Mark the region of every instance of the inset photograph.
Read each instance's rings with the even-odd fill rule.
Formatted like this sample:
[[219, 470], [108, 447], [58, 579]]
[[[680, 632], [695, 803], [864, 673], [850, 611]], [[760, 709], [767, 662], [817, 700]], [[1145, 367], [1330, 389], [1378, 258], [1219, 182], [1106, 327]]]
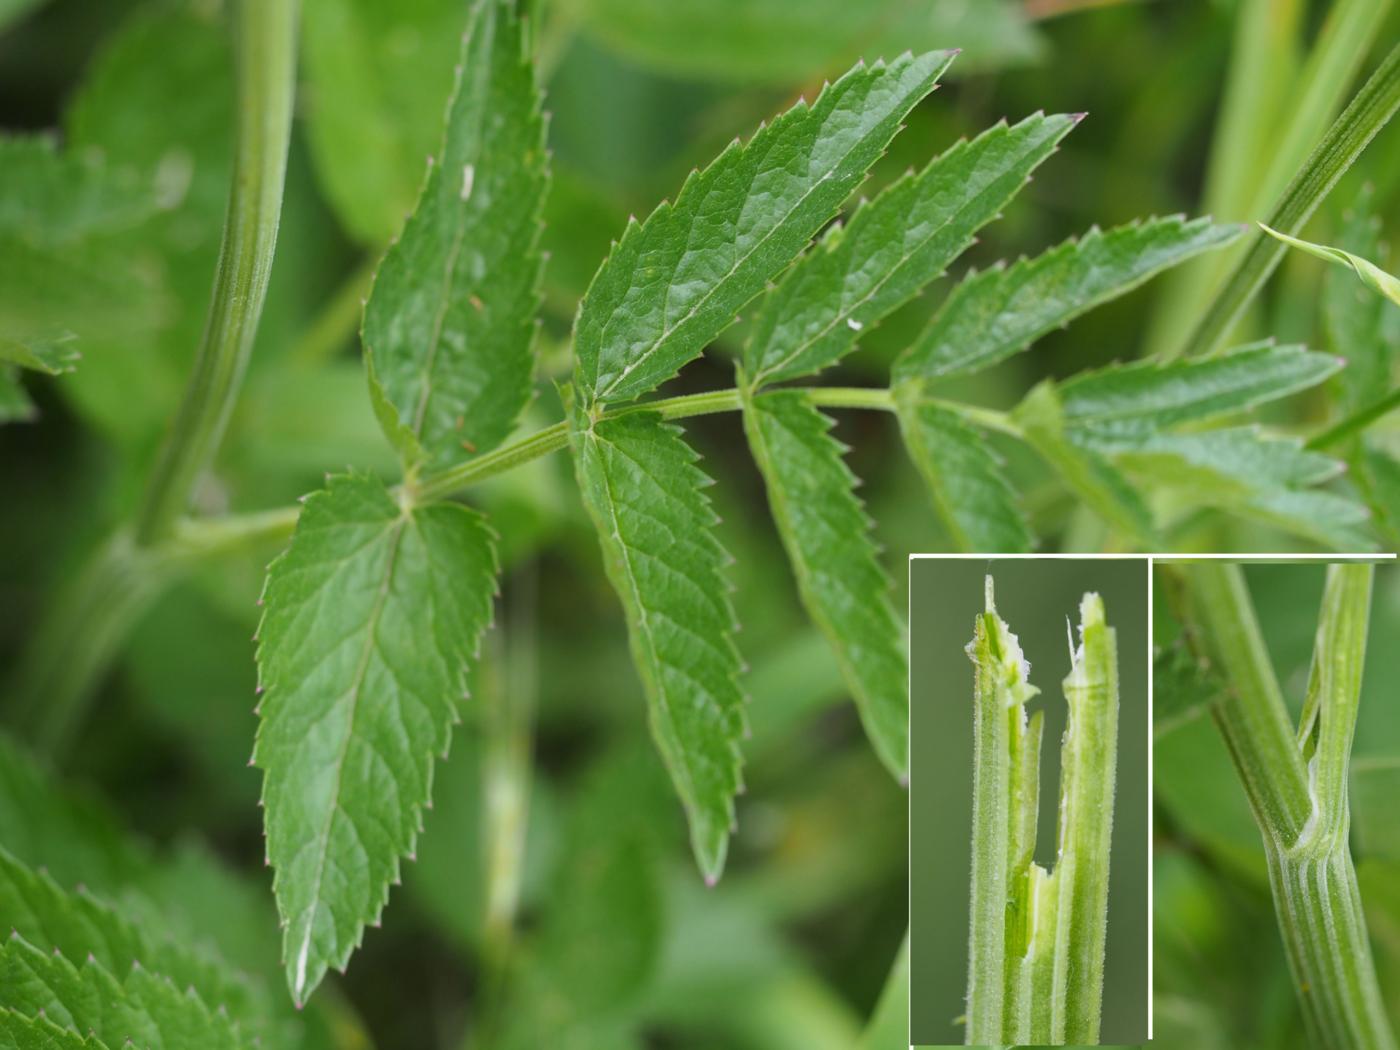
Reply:
[[1148, 1039], [1148, 827], [1149, 567], [1146, 558], [969, 558], [915, 555], [910, 562], [911, 721], [910, 726], [910, 1036], [914, 1045], [1079, 1045], [1140, 1043]]
[[1157, 562], [1156, 577], [1154, 704], [1154, 1041], [1170, 1047], [1275, 1049], [1298, 1047], [1395, 1049], [1400, 1022], [1400, 663], [1400, 566], [1389, 564]]

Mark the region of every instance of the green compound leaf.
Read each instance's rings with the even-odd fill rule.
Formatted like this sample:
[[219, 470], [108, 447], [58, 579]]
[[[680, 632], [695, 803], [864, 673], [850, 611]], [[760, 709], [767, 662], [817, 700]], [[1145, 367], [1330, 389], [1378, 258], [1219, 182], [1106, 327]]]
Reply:
[[[212, 958], [188, 950], [133, 923], [83, 891], [66, 893], [46, 874], [29, 869], [0, 848], [0, 925], [22, 940], [72, 960], [90, 959], [109, 974], [126, 975], [138, 967], [170, 979], [182, 989], [192, 986], [211, 1008], [224, 1007], [251, 1032], [265, 1023], [264, 1005], [246, 979]], [[0, 1007], [14, 1007], [18, 1004], [7, 998], [8, 981], [0, 981]]]
[[1125, 423], [1148, 430], [1248, 409], [1315, 385], [1340, 370], [1344, 362], [1330, 355], [1307, 351], [1300, 345], [1274, 346], [1263, 343], [1240, 347], [1220, 357], [1184, 360], [1166, 364], [1144, 361], [1081, 374], [1063, 382], [1058, 389], [1066, 420], [1072, 423]]
[[959, 550], [971, 552], [1025, 552], [1031, 549], [1033, 539], [1012, 488], [983, 437], [954, 412], [936, 405], [899, 399], [898, 417], [905, 445], [932, 494], [935, 506]]
[[734, 815], [734, 797], [741, 787], [740, 741], [746, 733], [743, 696], [736, 682], [741, 660], [731, 638], [737, 628], [723, 569], [729, 558], [713, 534], [717, 518], [703, 490], [710, 483], [678, 429], [651, 412], [633, 412], [609, 419], [591, 420], [580, 405], [572, 410], [570, 439], [580, 488], [602, 544], [605, 568], [626, 612], [633, 658], [648, 697], [651, 730], [688, 816], [693, 850], [705, 879], [713, 884], [722, 872]]
[[31, 1018], [42, 1017], [75, 1033], [90, 1033], [108, 1047], [138, 1046], [174, 1050], [186, 1047], [233, 1050], [258, 1046], [256, 1040], [241, 1033], [225, 1011], [213, 1011], [194, 990], [181, 990], [167, 976], [156, 974], [137, 964], [117, 977], [92, 957], [77, 965], [65, 954], [41, 949], [15, 932], [0, 947], [0, 1007]]
[[735, 314], [803, 251], [813, 236], [837, 211], [897, 132], [902, 120], [953, 60], [950, 52], [933, 52], [857, 67], [824, 90], [813, 104], [800, 102], [742, 144], [736, 141], [707, 168], [688, 177], [674, 203], [662, 203], [643, 223], [632, 220], [593, 281], [580, 306], [575, 328], [576, 382], [584, 403], [628, 401], [653, 389], [678, 371], [733, 321]]
[[1013, 416], [1023, 429], [1027, 441], [1057, 472], [1069, 487], [1104, 521], [1143, 549], [1157, 549], [1155, 528], [1150, 510], [1138, 490], [1098, 451], [1074, 440], [1074, 433], [1067, 428], [1057, 390], [1052, 381], [1046, 380], [1034, 387], [1015, 411]]
[[1307, 241], [1281, 233], [1259, 222], [1261, 229], [1285, 244], [1332, 263], [1350, 267], [1365, 286], [1400, 306], [1400, 280], [1361, 256], [1336, 248]]
[[852, 350], [860, 334], [914, 296], [972, 243], [975, 231], [998, 216], [1001, 208], [1023, 187], [1031, 173], [1077, 123], [1078, 117], [1037, 114], [1012, 127], [999, 123], [971, 142], [961, 141], [916, 174], [908, 174], [858, 209], [846, 227], [837, 227], [785, 274], [776, 287], [764, 298], [744, 352], [744, 367], [754, 386], [815, 374]]
[[1195, 503], [1276, 525], [1321, 545], [1343, 551], [1370, 550], [1375, 542], [1365, 531], [1369, 516], [1365, 507], [1346, 496], [1311, 488], [1339, 474], [1343, 465], [1325, 455], [1304, 448], [1297, 439], [1266, 437], [1258, 428], [1246, 426], [1193, 433], [1128, 434], [1110, 438], [1089, 431], [1078, 436], [1131, 472], [1156, 485], [1180, 489]]
[[974, 274], [958, 285], [918, 339], [896, 362], [894, 374], [897, 383], [976, 372], [1023, 350], [1040, 337], [1098, 305], [1129, 292], [1159, 272], [1203, 252], [1225, 245], [1239, 236], [1239, 227], [1214, 225], [1207, 219], [1186, 220], [1180, 216], [1144, 220], [1103, 232], [1094, 227], [1079, 240], [1069, 240], [1039, 256]]
[[861, 53], [871, 58], [956, 44], [964, 50], [958, 68], [965, 73], [1027, 60], [1040, 53], [1040, 40], [1026, 14], [1011, 0], [980, 0], [976, 4], [911, 3], [906, 0], [865, 0], [857, 5], [839, 0], [667, 0], [582, 0], [577, 6], [585, 30], [618, 52], [670, 76], [697, 77], [721, 81], [792, 86], [842, 70]]
[[541, 209], [547, 181], [544, 123], [519, 20], [502, 0], [484, 0], [475, 10], [464, 42], [458, 83], [448, 110], [441, 158], [432, 167], [416, 210], [379, 268], [365, 313], [362, 338], [384, 393], [436, 466], [448, 466], [501, 443], [530, 399], [533, 362], [531, 347], [539, 302]]
[[263, 697], [254, 762], [265, 771], [263, 799], [269, 863], [275, 868], [274, 890], [284, 925], [283, 958], [293, 999], [302, 1004], [330, 967], [344, 968], [367, 923], [378, 920], [404, 855], [411, 854], [431, 792], [434, 756], [445, 754], [480, 636], [491, 620], [496, 573], [493, 537], [480, 515], [459, 504], [402, 507], [379, 481], [365, 476], [338, 476], [306, 500], [290, 549], [269, 568], [257, 660]]
[[775, 391], [748, 398], [743, 414], [749, 445], [766, 484], [770, 508], [794, 572], [806, 611], [830, 643], [857, 705], [865, 730], [882, 762], [901, 782], [908, 779], [908, 669], [903, 626], [890, 601], [891, 585], [870, 536], [872, 524], [854, 491], [857, 481], [842, 458], [845, 447], [830, 435], [832, 421], [816, 409], [801, 391]]
[[424, 160], [441, 142], [441, 113], [451, 90], [466, 5], [460, 0], [404, 0], [390, 5], [374, 0], [305, 0], [302, 33], [305, 125], [311, 158], [327, 198], [352, 236], [378, 249], [398, 230], [422, 183]]

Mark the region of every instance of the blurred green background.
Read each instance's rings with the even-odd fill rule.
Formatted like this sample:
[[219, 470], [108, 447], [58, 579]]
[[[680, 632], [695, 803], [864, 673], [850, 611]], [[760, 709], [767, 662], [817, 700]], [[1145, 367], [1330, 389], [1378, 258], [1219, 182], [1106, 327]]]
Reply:
[[1054, 865], [1061, 739], [1068, 714], [1060, 683], [1070, 666], [1065, 618], [1077, 623], [1079, 600], [1089, 590], [1104, 598], [1108, 622], [1117, 631], [1120, 689], [1117, 789], [1115, 798], [1101, 1039], [1104, 1044], [1138, 1043], [1146, 1039], [1148, 1007], [1148, 568], [1146, 559], [927, 559], [910, 562], [911, 706], [910, 853], [911, 1037], [920, 1045], [961, 1044], [966, 983], [972, 814], [973, 667], [964, 649], [972, 637], [974, 617], [984, 609], [983, 580], [989, 572], [995, 582], [997, 610], [1018, 637], [1031, 667], [1030, 681], [1042, 691], [1029, 707], [1045, 711], [1036, 861], [1050, 871]]
[[[559, 1046], [821, 1048], [855, 1046], [906, 931], [905, 795], [871, 757], [827, 649], [803, 617], [736, 420], [717, 416], [686, 426], [705, 454], [737, 589], [753, 731], [731, 865], [719, 888], [705, 892], [685, 850], [683, 819], [651, 749], [621, 619], [564, 457], [546, 459], [475, 490], [503, 538], [504, 599], [468, 716], [442, 768], [419, 858], [342, 981], [338, 1046], [537, 1046], [539, 1025]], [[721, 148], [858, 58], [910, 47], [963, 46], [953, 77], [913, 115], [871, 181], [874, 187], [996, 121], [1041, 110], [1091, 113], [958, 268], [1037, 251], [1071, 234], [1153, 213], [1199, 212], [1241, 5], [1230, 0], [1082, 4], [1066, 0], [807, 0], [564, 0], [534, 4], [554, 158], [540, 392], [528, 428], [559, 418], [551, 382], [569, 367], [563, 337], [580, 293], [630, 213], [644, 214]], [[77, 331], [84, 357], [75, 374], [27, 382], [36, 418], [0, 431], [0, 668], [16, 667], [54, 593], [132, 508], [183, 383], [205, 314], [227, 187], [232, 96], [224, 12], [219, 0], [0, 0], [0, 125], [9, 133], [52, 132], [72, 157], [155, 178], [159, 208], [77, 241], [7, 235], [0, 256], [0, 321], [56, 321]], [[280, 242], [250, 375], [218, 463], [199, 494], [202, 512], [278, 507], [317, 487], [328, 469], [395, 469], [369, 408], [355, 334], [366, 275], [407, 207], [435, 142], [465, 10], [463, 0], [306, 0], [299, 93]], [[61, 779], [106, 800], [106, 822], [136, 829], [189, 897], [188, 924], [276, 982], [276, 928], [262, 856], [257, 773], [245, 768], [254, 730], [252, 636], [267, 549], [205, 565], [135, 618], [72, 750], [53, 763]], [[1135, 355], [1165, 302], [1159, 281], [1049, 337], [1035, 350], [947, 391], [1001, 408], [1037, 379]], [[838, 425], [901, 591], [904, 554], [948, 544], [886, 416], [851, 412]], [[1400, 135], [1382, 134], [1309, 229], [1322, 241], [1368, 182], [1387, 231], [1400, 226]], [[1291, 255], [1248, 327], [1320, 343], [1316, 299], [1321, 263]], [[994, 440], [1049, 546], [1074, 545], [1073, 506], [1026, 451]], [[883, 384], [888, 363], [950, 287], [947, 281], [878, 329], [830, 380]], [[1285, 0], [1288, 25], [1258, 86], [1288, 115], [1302, 54], [1332, 5]], [[38, 810], [12, 809], [0, 834], [25, 859], [116, 895], [127, 883], [18, 830]], [[529, 787], [529, 828], [523, 865], [490, 868], [519, 827], [487, 825], [482, 800], [491, 788]], [[738, 328], [667, 392], [727, 386]], [[329, 120], [350, 85], [377, 100], [347, 126]], [[1314, 397], [1295, 398], [1282, 422], [1318, 425], [1326, 407]], [[1231, 170], [1266, 163], [1269, 150], [1231, 147]], [[0, 715], [7, 730], [21, 708], [45, 701], [6, 693]], [[1236, 524], [1213, 520], [1210, 542], [1237, 541]], [[513, 938], [499, 924], [517, 890], [520, 905]], [[1400, 18], [1392, 9], [1376, 38], [1395, 39]]]
[[[1270, 898], [1262, 844], [1219, 731], [1202, 710], [1173, 711], [1159, 695], [1154, 730], [1154, 807], [1155, 1042], [1204, 1047], [1280, 1048], [1296, 1046], [1302, 1026]], [[1400, 565], [1378, 566], [1351, 776], [1352, 847], [1378, 970], [1393, 1022], [1400, 1021], [1400, 823], [1395, 814], [1400, 793], [1400, 714], [1396, 686], [1400, 673]], [[1326, 569], [1321, 563], [1247, 564], [1246, 576], [1270, 654], [1295, 724], [1305, 691]], [[1181, 630], [1168, 600], [1172, 581], [1170, 566], [1159, 563], [1154, 630], [1158, 646], [1169, 646]]]

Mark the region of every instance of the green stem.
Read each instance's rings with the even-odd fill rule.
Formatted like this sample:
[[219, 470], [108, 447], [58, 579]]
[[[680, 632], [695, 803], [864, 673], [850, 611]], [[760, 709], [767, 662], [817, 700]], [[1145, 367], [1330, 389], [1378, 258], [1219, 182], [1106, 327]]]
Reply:
[[15, 719], [25, 729], [36, 750], [51, 755], [62, 750], [75, 732], [84, 701], [120, 649], [131, 627], [170, 580], [170, 563], [161, 553], [138, 547], [125, 532], [102, 544], [67, 588], [62, 589], [41, 623], [11, 683], [10, 694], [16, 704]]
[[[1400, 106], [1400, 45], [1396, 45], [1338, 118], [1300, 170], [1266, 224], [1289, 235], [1297, 235], [1323, 199]], [[1186, 356], [1207, 355], [1216, 352], [1243, 312], [1277, 266], [1287, 246], [1273, 238], [1256, 233], [1254, 244], [1218, 293], [1185, 348]]]
[[[1062, 687], [1069, 707], [1068, 727], [1062, 744], [1058, 858], [1051, 878], [1056, 885], [1055, 940], [1049, 1042], [1096, 1044], [1099, 1040], [1116, 759], [1119, 696], [1115, 631], [1106, 624], [1103, 600], [1096, 594], [1085, 594], [1080, 607], [1080, 643]], [[1038, 1041], [1043, 1033], [1032, 1033]]]
[[977, 617], [968, 653], [975, 667], [974, 706], [973, 827], [966, 1039], [968, 1045], [1000, 1044], [1015, 1025], [1014, 997], [1008, 994], [1008, 974], [1016, 969], [1018, 937], [1007, 935], [1025, 923], [1016, 902], [1023, 868], [1034, 848], [1034, 815], [1027, 816], [1033, 801], [1024, 794], [1029, 770], [1038, 765], [1038, 755], [1029, 756], [1029, 740], [1039, 741], [1039, 729], [1032, 733], [1025, 705], [1038, 692], [1028, 683], [1028, 667], [1017, 639], [996, 611], [992, 577], [986, 577], [985, 611]]
[[277, 238], [292, 117], [295, 76], [297, 4], [283, 0], [241, 0], [233, 14], [238, 115], [231, 190], [209, 314], [188, 387], [149, 484], [134, 532], [137, 544], [147, 545], [167, 538], [188, 507], [200, 478], [214, 457], [233, 408], [252, 348], [265, 296]]
[[1321, 450], [1338, 445], [1354, 435], [1364, 430], [1372, 423], [1400, 406], [1400, 387], [1377, 401], [1357, 411], [1308, 441], [1307, 448], [1314, 450]]
[[231, 189], [209, 313], [189, 385], [156, 464], [134, 526], [105, 544], [47, 613], [12, 680], [12, 695], [39, 748], [54, 754], [70, 740], [89, 695], [117, 653], [131, 627], [168, 582], [180, 557], [207, 539], [221, 539], [217, 525], [192, 542], [188, 536], [170, 545], [201, 475], [214, 456], [235, 401], [260, 316], [276, 242], [293, 108], [297, 3], [278, 0], [242, 0], [233, 10], [238, 118]]
[[1062, 686], [1070, 714], [1062, 745], [1057, 858], [1052, 873], [1034, 863], [1043, 712], [1027, 717], [1025, 703], [1038, 692], [1027, 681], [1028, 670], [1016, 638], [994, 611], [991, 577], [987, 578], [987, 611], [978, 617], [969, 653], [976, 667], [973, 841], [966, 1042], [971, 1045], [1098, 1043], [1100, 1022], [1119, 701], [1115, 632], [1106, 623], [1103, 601], [1097, 594], [1085, 594], [1080, 606], [1080, 642]]
[[1231, 750], [1253, 808], [1267, 825], [1292, 841], [1300, 833], [1311, 811], [1306, 772], [1240, 566], [1222, 561], [1204, 561], [1186, 566], [1194, 619], [1204, 631], [1197, 644], [1219, 666], [1232, 687], [1214, 712]]
[[1360, 562], [1329, 566], [1303, 719], [1296, 737], [1290, 729], [1239, 568], [1221, 563], [1201, 563], [1186, 569], [1193, 606], [1206, 633], [1196, 646], [1219, 662], [1231, 686], [1214, 699], [1213, 710], [1245, 786], [1266, 852], [1277, 918], [1312, 1045], [1332, 1050], [1396, 1050], [1378, 985], [1348, 841], [1349, 831], [1348, 766], [1359, 703], [1374, 568]]

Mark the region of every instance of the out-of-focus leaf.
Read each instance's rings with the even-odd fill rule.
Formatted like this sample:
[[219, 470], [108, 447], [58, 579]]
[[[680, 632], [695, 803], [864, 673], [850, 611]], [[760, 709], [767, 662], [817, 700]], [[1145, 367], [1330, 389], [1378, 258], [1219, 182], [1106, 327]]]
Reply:
[[1278, 346], [1265, 343], [1241, 347], [1218, 357], [1162, 363], [1142, 361], [1079, 374], [1061, 383], [1059, 389], [1066, 420], [1073, 424], [1120, 423], [1145, 428], [1164, 427], [1251, 408], [1313, 386], [1341, 369], [1343, 362], [1329, 355], [1308, 351], [1300, 345]]
[[105, 337], [114, 331], [139, 331], [157, 319], [163, 307], [151, 270], [139, 261], [123, 258], [118, 246], [122, 235], [157, 213], [158, 204], [152, 178], [142, 178], [130, 167], [104, 163], [94, 151], [72, 148], [60, 151], [53, 139], [42, 137], [0, 138], [0, 362], [55, 375], [73, 370], [79, 336]]
[[[241, 879], [195, 840], [180, 841], [174, 848], [157, 852], [121, 827], [115, 817], [91, 799], [60, 784], [18, 746], [0, 734], [0, 841], [19, 863], [31, 869], [42, 869], [60, 887], [81, 887], [80, 901], [92, 894], [99, 914], [113, 908], [133, 929], [157, 932], [184, 945], [195, 961], [224, 959], [245, 974], [262, 974], [277, 962], [278, 944], [274, 913], [261, 886]], [[306, 1038], [325, 1017], [292, 1014], [280, 997], [270, 1002], [277, 1038]], [[60, 930], [46, 918], [55, 898], [41, 881], [33, 900], [50, 902], [39, 909], [36, 930]], [[259, 981], [244, 992], [242, 978], [233, 978], [238, 995], [261, 1006], [270, 1001], [266, 987]], [[193, 965], [171, 967], [195, 976]]]
[[872, 59], [934, 48], [963, 48], [968, 71], [994, 68], [1031, 59], [1041, 52], [1040, 40], [1017, 4], [1003, 0], [923, 0], [875, 0], [854, 4], [833, 0], [673, 0], [664, 4], [642, 0], [574, 0], [588, 30], [620, 52], [667, 74], [728, 81], [796, 84], [840, 70], [858, 58]]
[[970, 142], [960, 141], [917, 174], [909, 174], [857, 209], [847, 226], [838, 226], [795, 264], [763, 299], [744, 351], [744, 368], [754, 386], [813, 374], [832, 364], [854, 348], [858, 335], [918, 293], [972, 242], [974, 232], [994, 218], [1077, 121], [1077, 117], [1036, 115], [1013, 126], [998, 124]]
[[1178, 723], [1201, 717], [1208, 717], [1209, 707], [1225, 687], [1221, 679], [1194, 656], [1185, 644], [1176, 644], [1155, 653], [1153, 667], [1153, 737], [1170, 732]]
[[1161, 271], [1236, 239], [1239, 227], [1216, 225], [1206, 218], [1187, 221], [1180, 215], [1137, 222], [1104, 232], [1093, 228], [1081, 238], [1070, 240], [1034, 258], [1023, 259], [1008, 267], [1000, 265], [969, 277], [957, 286], [921, 335], [895, 363], [895, 380], [900, 383], [970, 373], [990, 366], [1022, 350], [1047, 333], [1100, 304], [1127, 293]]
[[268, 861], [276, 869], [274, 890], [285, 926], [283, 956], [292, 997], [302, 1004], [330, 966], [344, 967], [370, 921], [377, 919], [399, 874], [400, 858], [411, 852], [430, 796], [434, 758], [446, 752], [466, 686], [466, 670], [492, 614], [496, 570], [493, 537], [479, 514], [457, 503], [402, 508], [379, 481], [362, 476], [337, 476], [306, 501], [291, 546], [269, 569], [258, 655], [262, 714], [254, 757], [263, 772]]
[[[1322, 294], [1323, 317], [1328, 338], [1333, 350], [1345, 358], [1349, 364], [1337, 380], [1342, 391], [1341, 406], [1344, 411], [1354, 411], [1370, 404], [1393, 386], [1393, 372], [1396, 359], [1400, 354], [1400, 308], [1383, 296], [1378, 296], [1339, 266], [1328, 271]], [[1373, 191], [1365, 187], [1346, 217], [1338, 238], [1339, 246], [1358, 255], [1386, 261], [1385, 246], [1380, 239], [1380, 224], [1373, 212]]]
[[582, 1049], [640, 1045], [637, 1010], [655, 973], [665, 939], [662, 846], [670, 840], [665, 773], [653, 757], [634, 745], [622, 745], [603, 754], [568, 793], [573, 801], [566, 836], [545, 898], [538, 931], [529, 948], [501, 1043], [511, 1050], [547, 1044]]
[[1232, 870], [1261, 887], [1267, 885], [1267, 870], [1259, 834], [1238, 776], [1220, 734], [1204, 706], [1193, 706], [1190, 698], [1171, 701], [1167, 706], [1196, 712], [1154, 727], [1153, 756], [1153, 789], [1156, 802], [1165, 808], [1180, 831]]
[[884, 765], [902, 782], [908, 775], [908, 663], [903, 646], [904, 628], [890, 601], [891, 584], [870, 538], [871, 522], [854, 490], [857, 481], [842, 458], [845, 447], [829, 434], [833, 422], [815, 408], [803, 392], [778, 390], [750, 397], [744, 407], [744, 422], [751, 451], [765, 481], [771, 512], [789, 557], [807, 612], [831, 644], [858, 708], [867, 735]]
[[905, 115], [926, 95], [954, 56], [944, 51], [856, 68], [825, 89], [812, 105], [801, 101], [742, 144], [735, 142], [705, 169], [688, 178], [673, 204], [664, 202], [644, 222], [632, 221], [599, 271], [580, 306], [575, 328], [576, 384], [583, 403], [628, 401], [653, 389], [678, 371], [732, 322], [737, 312], [799, 255], [815, 234], [835, 213], [896, 134]]
[[[485, 0], [476, 7], [464, 39], [459, 78], [448, 110], [442, 156], [432, 167], [416, 210], [379, 267], [364, 315], [363, 340], [373, 365], [372, 387], [376, 379], [397, 415], [433, 466], [444, 467], [496, 447], [509, 433], [532, 394], [532, 347], [543, 260], [539, 250], [540, 217], [547, 179], [543, 118], [520, 22], [509, 3]], [[385, 429], [393, 441], [398, 428], [391, 419]]]
[[1350, 498], [1311, 487], [1334, 476], [1341, 470], [1341, 464], [1325, 455], [1305, 449], [1296, 438], [1269, 438], [1254, 427], [1234, 427], [1211, 431], [1118, 436], [1093, 435], [1091, 443], [1134, 474], [1157, 485], [1181, 489], [1194, 503], [1269, 522], [1321, 545], [1344, 551], [1372, 549], [1374, 541], [1365, 531], [1369, 516], [1365, 507]]
[[900, 400], [898, 416], [905, 445], [926, 483], [948, 531], [960, 550], [975, 552], [1023, 552], [1031, 549], [1032, 538], [1014, 492], [982, 435], [964, 422], [956, 413], [932, 404]]
[[[164, 426], [180, 392], [205, 319], [229, 185], [232, 136], [232, 75], [227, 27], [220, 10], [199, 3], [179, 2], [140, 9], [128, 18], [97, 54], [72, 99], [66, 118], [69, 149], [99, 154], [109, 166], [132, 169], [153, 180], [159, 212], [149, 221], [110, 242], [111, 265], [100, 276], [140, 277], [146, 288], [126, 293], [128, 308], [143, 307], [143, 313], [108, 331], [78, 332], [85, 340], [84, 366], [63, 384], [83, 413], [105, 431], [139, 447], [149, 444]], [[152, 300], [160, 311], [150, 317]]]
[[443, 109], [452, 87], [454, 59], [459, 56], [461, 35], [470, 5], [458, 0], [411, 0], [389, 4], [373, 0], [306, 0], [303, 19], [304, 102], [308, 138], [319, 179], [348, 232], [371, 247], [381, 247], [399, 229], [421, 186], [427, 158], [440, 146]]
[[1157, 549], [1154, 539], [1155, 529], [1151, 513], [1141, 495], [1125, 477], [1098, 451], [1075, 442], [1067, 431], [1057, 389], [1049, 379], [1034, 388], [1015, 410], [1014, 416], [1023, 429], [1027, 440], [1090, 509], [1134, 543], [1148, 549]]
[[1360, 755], [1352, 760], [1350, 777], [1352, 818], [1361, 858], [1374, 858], [1400, 864], [1400, 825], [1395, 818], [1396, 799], [1400, 799], [1400, 757]]
[[1370, 509], [1375, 527], [1391, 550], [1400, 550], [1400, 461], [1388, 451], [1368, 441], [1362, 441], [1352, 459], [1352, 475], [1357, 487]]
[[10, 24], [21, 19], [42, 4], [45, 0], [0, 0], [0, 30], [7, 28]]
[[50, 375], [59, 375], [73, 370], [80, 355], [74, 347], [72, 336], [63, 336], [31, 338], [22, 342], [0, 336], [0, 361]]
[[70, 886], [85, 884], [97, 892], [115, 893], [128, 884], [143, 882], [152, 868], [148, 855], [119, 833], [112, 818], [96, 805], [59, 791], [35, 763], [7, 738], [0, 735], [0, 841], [11, 854], [30, 866], [45, 868], [59, 883]]
[[634, 412], [594, 422], [576, 405], [571, 423], [571, 441], [579, 486], [603, 548], [605, 569], [626, 611], [634, 663], [648, 697], [651, 730], [689, 818], [693, 850], [705, 879], [712, 883], [722, 874], [734, 813], [734, 798], [741, 786], [739, 742], [745, 734], [744, 701], [736, 679], [741, 664], [732, 637], [737, 626], [722, 569], [729, 558], [714, 536], [716, 516], [702, 489], [712, 483], [695, 463], [698, 458], [675, 427], [651, 412]]
[[1341, 249], [1314, 243], [1284, 234], [1260, 223], [1260, 227], [1267, 233], [1285, 244], [1332, 263], [1350, 267], [1365, 286], [1400, 306], [1400, 280], [1366, 259]]
[[606, 1014], [637, 994], [654, 973], [660, 953], [664, 926], [659, 846], [672, 838], [667, 829], [664, 773], [651, 755], [623, 752], [605, 756], [586, 778], [576, 797], [547, 915], [539, 933], [540, 964], [578, 1011]]
[[131, 168], [105, 165], [99, 153], [78, 149], [60, 150], [55, 139], [44, 136], [0, 137], [0, 231], [24, 238], [32, 243], [63, 244], [91, 236], [127, 230], [155, 214], [160, 207], [154, 183]]
[[0, 424], [32, 420], [37, 411], [21, 383], [17, 369], [0, 365]]
[[910, 1044], [909, 1023], [910, 976], [909, 971], [909, 940], [906, 934], [889, 974], [873, 1015], [855, 1050], [907, 1050]]

